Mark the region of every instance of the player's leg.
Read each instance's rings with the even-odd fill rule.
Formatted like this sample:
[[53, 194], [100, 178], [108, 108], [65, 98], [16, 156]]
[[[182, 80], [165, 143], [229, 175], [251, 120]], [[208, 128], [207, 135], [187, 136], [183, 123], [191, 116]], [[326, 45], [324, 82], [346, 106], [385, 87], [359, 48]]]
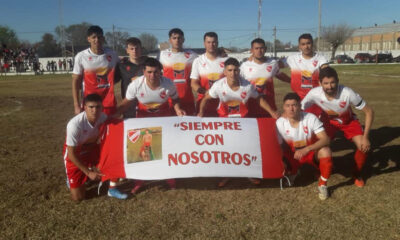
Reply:
[[327, 184], [327, 182], [331, 174], [332, 170], [333, 163], [332, 160], [332, 155], [331, 151], [329, 147], [323, 147], [317, 151], [317, 154], [319, 162], [320, 176], [318, 186], [319, 197], [322, 201], [323, 200], [327, 199], [329, 196]]
[[85, 199], [85, 195], [86, 191], [85, 185], [82, 185], [82, 186], [75, 188], [70, 188], [71, 198], [74, 201], [81, 201]]
[[362, 135], [357, 135], [352, 138], [352, 140], [355, 144], [357, 148], [354, 155], [354, 159], [353, 176], [355, 183], [356, 186], [358, 187], [362, 187], [365, 185], [364, 181], [361, 176], [361, 172], [364, 165], [366, 161], [368, 154], [361, 151], [361, 147]]

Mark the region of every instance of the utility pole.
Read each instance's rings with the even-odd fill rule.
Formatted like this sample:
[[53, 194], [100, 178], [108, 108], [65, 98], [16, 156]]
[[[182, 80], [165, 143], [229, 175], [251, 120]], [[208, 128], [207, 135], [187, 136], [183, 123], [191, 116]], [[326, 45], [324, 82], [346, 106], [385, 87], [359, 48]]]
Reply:
[[262, 0], [258, 0], [258, 38], [261, 38], [261, 14]]
[[66, 49], [65, 36], [65, 32], [63, 24], [63, 0], [59, 0], [59, 14], [60, 20], [59, 18], [60, 24], [61, 44], [62, 57], [65, 59], [66, 57]]
[[114, 52], [115, 50], [115, 44], [116, 46], [115, 41], [115, 26], [113, 23], [112, 28], [112, 35], [113, 41], [112, 46]]
[[278, 57], [277, 56], [276, 47], [276, 26], [274, 26], [273, 31], [273, 48], [274, 58]]
[[318, 33], [317, 40], [318, 38], [317, 46], [317, 50], [319, 53], [320, 49], [320, 44], [321, 38], [320, 33], [321, 35], [321, 0], [317, 0], [319, 1], [319, 18], [318, 29]]

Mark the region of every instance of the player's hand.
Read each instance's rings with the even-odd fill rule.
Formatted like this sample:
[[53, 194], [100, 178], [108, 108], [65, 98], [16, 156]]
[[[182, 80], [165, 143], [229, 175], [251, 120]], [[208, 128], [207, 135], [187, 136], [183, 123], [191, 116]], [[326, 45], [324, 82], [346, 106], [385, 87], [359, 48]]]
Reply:
[[199, 117], [203, 117], [204, 115], [204, 113], [202, 112], [200, 112], [196, 115]]
[[74, 106], [74, 111], [75, 115], [79, 114], [82, 110], [79, 106]]
[[178, 116], [180, 116], [181, 117], [186, 115], [186, 112], [184, 110], [180, 109], [176, 110], [177, 117]]
[[295, 159], [298, 160], [299, 160], [308, 154], [309, 150], [307, 147], [305, 147], [301, 149], [295, 151], [294, 156]]
[[370, 149], [370, 142], [367, 136], [363, 136], [361, 140], [361, 150], [363, 153], [367, 153]]
[[92, 180], [100, 180], [102, 176], [103, 176], [105, 175], [101, 173], [98, 169], [94, 168], [95, 169], [90, 170], [87, 176]]
[[280, 117], [280, 114], [277, 110], [276, 112], [272, 112], [271, 115], [272, 118], [277, 119]]

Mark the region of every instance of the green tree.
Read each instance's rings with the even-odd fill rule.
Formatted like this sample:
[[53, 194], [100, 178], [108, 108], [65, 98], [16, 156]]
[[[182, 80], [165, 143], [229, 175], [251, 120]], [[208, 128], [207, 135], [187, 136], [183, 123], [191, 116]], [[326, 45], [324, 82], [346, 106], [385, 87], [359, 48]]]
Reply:
[[321, 37], [322, 35], [322, 39], [329, 43], [330, 43], [332, 52], [331, 57], [331, 59], [334, 59], [337, 48], [341, 45], [353, 34], [354, 31], [355, 30], [346, 24], [340, 24], [338, 25], [332, 25], [327, 27], [323, 27]]
[[147, 33], [141, 33], [138, 38], [141, 40], [142, 46], [146, 54], [147, 53], [157, 49], [158, 40], [153, 34]]
[[0, 25], [0, 43], [3, 44], [7, 45], [8, 48], [17, 48], [19, 45], [19, 40], [15, 32], [15, 31], [10, 28], [9, 27]]
[[[64, 26], [64, 31], [65, 35], [64, 35], [67, 45], [72, 42], [72, 43], [75, 47], [88, 46], [87, 38], [86, 34], [88, 29], [92, 24], [85, 22], [81, 22], [83, 23], [70, 25], [68, 27]], [[63, 29], [59, 26], [55, 28], [55, 33], [56, 31], [58, 41], [60, 42], [62, 38], [62, 33], [61, 29]]]
[[61, 56], [61, 50], [60, 46], [53, 35], [49, 33], [45, 33], [42, 37], [42, 39], [38, 44], [37, 50], [39, 57], [52, 57]]
[[129, 34], [130, 33], [125, 32], [115, 31], [114, 34], [111, 32], [107, 32], [105, 35], [106, 42], [108, 47], [112, 48], [120, 55], [125, 55], [127, 54], [125, 50], [125, 44], [126, 40], [130, 37]]

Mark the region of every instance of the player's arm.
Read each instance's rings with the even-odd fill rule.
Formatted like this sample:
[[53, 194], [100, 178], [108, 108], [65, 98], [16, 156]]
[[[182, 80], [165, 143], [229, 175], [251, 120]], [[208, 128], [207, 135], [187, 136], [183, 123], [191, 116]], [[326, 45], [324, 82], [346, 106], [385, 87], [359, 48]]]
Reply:
[[190, 83], [191, 85], [192, 90], [197, 93], [200, 94], [204, 94], [206, 93], [206, 89], [202, 87], [201, 88], [200, 81], [199, 79], [191, 79]]
[[365, 153], [369, 151], [370, 149], [369, 133], [373, 122], [374, 116], [374, 112], [372, 108], [368, 105], [366, 105], [360, 110], [364, 112], [365, 116], [365, 123], [364, 132], [361, 144], [361, 151], [363, 151]]
[[204, 111], [206, 107], [207, 103], [211, 98], [212, 100], [212, 98], [209, 94], [208, 92], [207, 92], [203, 99], [201, 101], [198, 114], [197, 116], [199, 117], [203, 117], [204, 115]]
[[82, 75], [72, 74], [72, 93], [74, 108], [74, 112], [75, 114], [79, 114], [82, 110], [80, 105], [79, 98], [82, 85], [83, 76]]
[[79, 159], [75, 152], [76, 148], [75, 146], [67, 146], [68, 153], [68, 157], [75, 166], [77, 167], [86, 175], [92, 180], [98, 180], [104, 175], [100, 173], [96, 168], [92, 169], [90, 169], [83, 164], [82, 163]]
[[278, 72], [280, 73], [276, 74], [276, 77], [280, 80], [284, 82], [290, 83], [291, 81], [291, 79], [286, 73], [282, 72]]
[[179, 98], [175, 98], [177, 99], [172, 99], [172, 104], [177, 116], [182, 116], [186, 115], [186, 113], [182, 108], [181, 110]]
[[262, 96], [263, 95], [259, 95], [258, 98], [259, 105], [271, 115], [274, 119], [278, 119], [280, 116], [278, 112], [273, 110], [269, 104], [267, 102]]
[[133, 100], [135, 99], [129, 100], [126, 98], [124, 98], [120, 104], [118, 106], [116, 110], [115, 114], [114, 114], [109, 118], [120, 118], [122, 114], [126, 112], [131, 104], [133, 104]]
[[307, 155], [310, 151], [314, 151], [323, 148], [321, 147], [329, 146], [330, 142], [330, 140], [328, 136], [325, 131], [321, 131], [316, 134], [318, 140], [314, 143], [303, 148], [295, 151], [294, 156], [295, 159], [299, 160], [303, 157]]

